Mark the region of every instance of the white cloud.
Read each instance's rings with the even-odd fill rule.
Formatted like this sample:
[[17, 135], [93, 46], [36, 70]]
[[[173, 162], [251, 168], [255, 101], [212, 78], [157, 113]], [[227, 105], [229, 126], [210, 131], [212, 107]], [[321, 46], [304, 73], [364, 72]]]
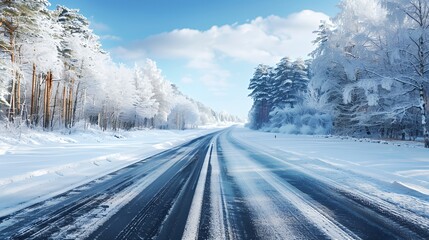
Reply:
[[92, 18], [91, 16], [90, 23], [90, 27], [95, 30], [101, 32], [106, 32], [110, 30], [110, 27], [107, 25], [103, 23], [95, 21], [93, 16]]
[[292, 14], [288, 18], [283, 18], [276, 16], [270, 16], [265, 18], [259, 17], [247, 23], [230, 25], [214, 26], [205, 31], [201, 31], [192, 29], [179, 29], [149, 37], [128, 47], [132, 51], [143, 49], [148, 52], [150, 56], [154, 56], [160, 58], [168, 58], [172, 59], [177, 58], [193, 60], [212, 60], [219, 55], [228, 57], [253, 63], [259, 63], [262, 61], [272, 62], [277, 61], [279, 57], [288, 56], [293, 58], [304, 57], [313, 49], [312, 41], [315, 37], [312, 31], [317, 30], [320, 20], [329, 20], [327, 15], [309, 10], [305, 10], [298, 13]]
[[100, 38], [101, 40], [105, 40], [118, 41], [123, 40], [119, 37], [114, 35], [101, 35]]
[[112, 48], [111, 52], [120, 58], [127, 60], [135, 61], [136, 62], [141, 61], [146, 58], [147, 58], [146, 50], [142, 48], [124, 47], [117, 47], [113, 49]]
[[329, 20], [327, 15], [309, 10], [305, 10], [300, 12], [292, 14], [285, 18], [274, 16], [256, 18], [243, 24], [238, 24], [218, 26], [214, 26], [207, 30], [203, 31], [192, 29], [178, 29], [168, 32], [152, 36], [128, 46], [115, 49], [114, 53], [126, 60], [134, 60], [144, 56], [159, 59], [171, 59], [186, 60], [188, 68], [205, 71], [200, 80], [210, 88], [215, 88], [215, 92], [219, 92], [228, 85], [227, 80], [230, 75], [222, 64], [224, 58], [234, 61], [245, 62], [255, 65], [259, 63], [274, 64], [282, 57], [287, 56], [294, 58], [300, 57], [305, 58], [314, 48], [312, 42], [315, 38], [313, 31], [318, 29], [321, 20]]
[[224, 96], [226, 90], [230, 87], [230, 82], [229, 84], [228, 79], [230, 76], [230, 72], [219, 67], [217, 68], [209, 69], [204, 72], [200, 79], [201, 81], [212, 93], [213, 94], [217, 96]]
[[181, 81], [182, 83], [187, 84], [192, 84], [194, 82], [192, 78], [188, 76], [186, 76], [182, 78]]

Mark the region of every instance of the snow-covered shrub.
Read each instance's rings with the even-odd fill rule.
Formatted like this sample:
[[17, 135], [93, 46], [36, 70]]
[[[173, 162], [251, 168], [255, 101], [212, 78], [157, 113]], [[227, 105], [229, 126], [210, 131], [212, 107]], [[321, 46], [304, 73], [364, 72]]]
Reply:
[[199, 121], [199, 114], [198, 107], [192, 102], [188, 99], [183, 96], [177, 96], [175, 105], [168, 116], [168, 120], [167, 120], [169, 128], [174, 129], [179, 129], [184, 130], [182, 129], [192, 128], [198, 125]]
[[269, 123], [261, 130], [266, 131], [293, 134], [304, 134], [308, 135], [323, 134], [330, 134], [332, 127], [332, 119], [330, 115], [319, 111], [313, 108], [308, 107], [304, 106], [298, 106], [294, 108], [277, 108], [273, 110], [270, 114], [271, 118]]

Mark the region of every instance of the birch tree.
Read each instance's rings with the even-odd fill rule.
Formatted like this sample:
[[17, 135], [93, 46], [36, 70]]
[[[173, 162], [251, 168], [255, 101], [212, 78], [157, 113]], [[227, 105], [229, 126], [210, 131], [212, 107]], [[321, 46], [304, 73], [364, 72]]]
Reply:
[[429, 85], [428, 75], [429, 69], [429, 40], [428, 36], [429, 24], [429, 5], [427, 0], [410, 0], [403, 8], [408, 20], [411, 22], [411, 26], [408, 31], [410, 43], [401, 50], [407, 55], [408, 55], [407, 62], [412, 70], [413, 70], [411, 74], [407, 76], [401, 76], [392, 79], [404, 85], [410, 86], [415, 94], [415, 98], [418, 102], [417, 106], [420, 110], [422, 131], [424, 138], [425, 147], [429, 149], [429, 134], [427, 128], [426, 113], [427, 115], [427, 105]]

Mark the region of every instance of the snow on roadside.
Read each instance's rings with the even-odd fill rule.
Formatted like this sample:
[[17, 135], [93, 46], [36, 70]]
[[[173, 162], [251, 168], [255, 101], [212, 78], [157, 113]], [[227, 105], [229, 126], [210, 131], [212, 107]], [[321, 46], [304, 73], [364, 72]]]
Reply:
[[0, 137], [0, 217], [6, 215], [30, 205], [66, 191], [133, 163], [202, 135], [218, 130], [214, 128], [206, 128], [185, 131], [171, 130], [147, 130], [124, 132], [104, 132], [92, 129], [65, 135], [58, 133], [46, 132], [24, 129], [17, 133], [3, 131]]
[[429, 150], [421, 147], [398, 146], [393, 144], [376, 144], [369, 141], [345, 141], [340, 138], [327, 138], [319, 136], [290, 135], [259, 132], [243, 128], [237, 128], [232, 131], [232, 136], [238, 140], [269, 154], [301, 168], [308, 173], [328, 179], [332, 182], [354, 191], [362, 192], [420, 214], [429, 218]]

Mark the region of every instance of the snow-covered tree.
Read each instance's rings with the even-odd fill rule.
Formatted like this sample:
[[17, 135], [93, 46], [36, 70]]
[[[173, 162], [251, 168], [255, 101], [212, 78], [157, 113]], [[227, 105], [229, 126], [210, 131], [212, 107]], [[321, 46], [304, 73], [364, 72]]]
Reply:
[[290, 94], [292, 89], [293, 81], [293, 69], [291, 60], [287, 57], [281, 59], [274, 69], [274, 78], [271, 84], [271, 91], [270, 89], [271, 94], [272, 102], [274, 106], [283, 107], [287, 104], [291, 104], [290, 98]]
[[265, 124], [269, 123], [272, 117], [271, 111], [275, 109], [293, 108], [298, 105], [302, 104], [307, 95], [308, 78], [309, 74], [308, 68], [303, 60], [292, 61], [286, 57], [281, 59], [274, 69], [265, 65], [259, 65], [256, 69], [253, 77], [250, 81], [249, 88], [252, 92], [248, 95], [253, 99], [254, 103], [249, 114], [250, 126], [252, 128], [259, 129]]
[[162, 75], [161, 70], [157, 66], [155, 62], [149, 59], [147, 59], [145, 64], [143, 68], [143, 76], [149, 79], [153, 88], [153, 92], [154, 94], [152, 98], [156, 102], [158, 106], [158, 110], [154, 118], [156, 127], [162, 127], [166, 126], [167, 122], [167, 118], [170, 113], [171, 108], [172, 104], [172, 88], [170, 83], [166, 81]]
[[183, 96], [177, 95], [175, 98], [175, 103], [168, 117], [169, 128], [179, 129], [182, 130], [188, 128], [192, 128], [198, 125], [199, 119], [199, 114], [198, 107], [190, 100]]
[[134, 84], [136, 92], [135, 101], [134, 105], [136, 110], [135, 117], [136, 125], [139, 126], [149, 127], [153, 119], [158, 111], [158, 107], [159, 105], [154, 98], [154, 91], [152, 86], [151, 81], [148, 76], [144, 76], [141, 67], [135, 65], [134, 70]]
[[259, 64], [256, 69], [252, 79], [250, 81], [248, 89], [252, 92], [248, 95], [253, 99], [254, 103], [249, 117], [251, 121], [251, 127], [257, 129], [261, 127], [265, 123], [269, 121], [269, 113], [271, 110], [272, 104], [271, 97], [270, 93], [272, 89], [273, 69], [267, 65]]
[[[428, 82], [427, 77], [427, 69], [428, 61], [427, 52], [428, 4], [427, 0], [343, 0], [340, 5], [341, 11], [337, 17], [333, 19], [332, 25], [322, 24], [319, 30], [317, 39], [318, 47], [313, 53], [312, 71], [314, 75], [311, 80], [309, 90], [311, 98], [320, 108], [329, 109], [335, 120], [335, 130], [340, 133], [353, 134], [365, 134], [378, 135], [384, 137], [410, 136], [424, 135], [427, 139], [426, 108]], [[416, 130], [416, 121], [420, 117], [420, 130]]]
[[302, 104], [307, 94], [307, 90], [309, 79], [308, 77], [309, 73], [304, 61], [301, 59], [297, 59], [299, 60], [294, 61], [292, 65], [292, 82], [290, 90], [288, 93], [288, 98], [287, 102], [290, 106], [292, 108], [298, 104]]
[[[33, 127], [42, 127], [46, 130], [68, 128], [73, 128], [76, 122], [83, 121], [83, 126], [98, 125], [102, 130], [111, 129], [140, 127], [165, 128], [175, 121], [175, 128], [184, 128], [193, 127], [201, 123], [206, 124], [213, 123], [222, 119], [235, 119], [229, 115], [216, 112], [202, 104], [184, 95], [168, 81], [163, 76], [153, 60], [149, 60], [142, 66], [129, 67], [122, 64], [116, 64], [101, 47], [99, 37], [95, 35], [90, 27], [88, 19], [75, 9], [59, 6], [54, 10], [48, 10], [49, 2], [46, 0], [0, 0], [0, 121], [7, 121], [21, 127], [21, 119], [26, 121], [27, 125]], [[179, 117], [172, 121], [175, 116]]]
[[[24, 79], [27, 79], [26, 95], [28, 99], [26, 106], [29, 106], [27, 111], [28, 115], [28, 122], [33, 126], [37, 125], [43, 117], [41, 110], [45, 111], [45, 109], [41, 109], [46, 106], [41, 103], [40, 95], [42, 91], [46, 91], [46, 78], [49, 72], [52, 72], [58, 79], [63, 68], [63, 64], [57, 51], [60, 46], [61, 39], [60, 38], [63, 30], [56, 20], [54, 14], [46, 9], [43, 9], [44, 14], [39, 14], [39, 18], [34, 21], [38, 26], [37, 32], [27, 39], [27, 44], [23, 44], [22, 49], [23, 54], [22, 57], [27, 60], [23, 62], [22, 70], [24, 68]], [[51, 121], [54, 116], [52, 114]], [[30, 45], [28, 41], [32, 42]]]
[[63, 93], [62, 99], [63, 103], [61, 118], [65, 127], [71, 127], [75, 123], [78, 100], [83, 98], [82, 94], [84, 89], [89, 87], [91, 79], [86, 78], [90, 73], [95, 62], [102, 52], [100, 48], [99, 38], [95, 35], [89, 27], [89, 21], [75, 9], [70, 9], [63, 6], [58, 6], [56, 11], [58, 15], [57, 20], [61, 25], [63, 30], [61, 36], [61, 46], [58, 48], [63, 62], [62, 84], [61, 88]]
[[[4, 104], [8, 107], [7, 112], [7, 117], [12, 121], [17, 115], [24, 119], [26, 114], [25, 83], [25, 70], [31, 69], [32, 63], [29, 63], [28, 58], [29, 52], [27, 47], [38, 43], [43, 36], [45, 30], [49, 29], [42, 25], [45, 22], [50, 22], [50, 16], [47, 7], [50, 4], [44, 0], [25, 1], [15, 0], [2, 0], [0, 3], [0, 30], [2, 34], [0, 34], [0, 47], [2, 50], [2, 65], [1, 69], [3, 77], [0, 84], [7, 87], [0, 90], [0, 98]], [[9, 95], [5, 101], [5, 95]]]

